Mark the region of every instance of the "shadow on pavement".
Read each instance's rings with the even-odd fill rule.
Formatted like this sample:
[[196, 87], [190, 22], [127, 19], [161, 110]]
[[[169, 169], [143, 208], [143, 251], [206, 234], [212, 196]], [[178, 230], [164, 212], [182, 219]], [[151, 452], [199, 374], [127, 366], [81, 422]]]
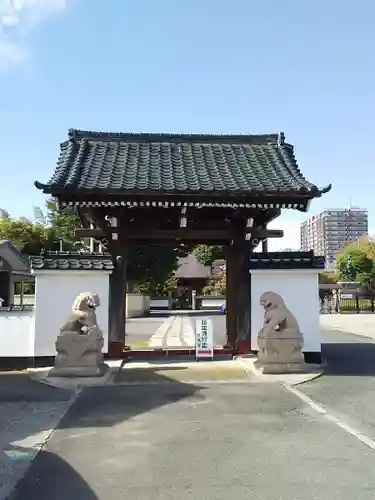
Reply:
[[[134, 384], [86, 388], [70, 408], [59, 424], [59, 429], [94, 427], [109, 427], [125, 421], [140, 414], [145, 413], [160, 407], [188, 398], [200, 397], [196, 395], [203, 387], [188, 383], [182, 383], [167, 376], [159, 374], [157, 370], [147, 369], [134, 374], [135, 370], [124, 370], [116, 376], [117, 382], [123, 382], [126, 376], [126, 381]], [[176, 366], [175, 370], [181, 369]]]
[[[64, 460], [54, 453], [42, 450], [31, 464], [26, 473], [7, 499], [10, 500], [76, 500], [98, 500], [97, 496], [84, 479]], [[28, 449], [19, 449], [20, 453], [26, 453]]]
[[354, 343], [349, 342], [341, 343], [324, 343], [322, 346], [323, 361], [325, 365], [325, 374], [330, 375], [355, 376], [375, 376], [375, 343], [363, 341]]
[[154, 310], [150, 312], [149, 318], [166, 318], [172, 316], [185, 316], [183, 315], [190, 316], [224, 316], [222, 312], [216, 309], [212, 310], [203, 310], [195, 309], [197, 310], [189, 309], [176, 309], [174, 310]]
[[68, 401], [73, 394], [73, 391], [64, 389], [58, 389], [38, 382], [29, 378], [29, 375], [25, 372], [22, 373], [0, 372], [0, 403], [14, 403], [25, 402], [29, 403], [63, 401]]
[[0, 375], [0, 448], [4, 450], [12, 447], [14, 442], [20, 442], [31, 436], [35, 436], [51, 429], [61, 413], [65, 411], [70, 399], [73, 395], [75, 391], [55, 388], [30, 379], [27, 373], [8, 373], [2, 372]]
[[[143, 413], [190, 398], [192, 404], [206, 398], [198, 392], [204, 387], [169, 379], [168, 376], [158, 374], [156, 371], [148, 370], [147, 383], [142, 385], [119, 385], [85, 388], [65, 414], [49, 440], [32, 462], [24, 477], [18, 483], [9, 500], [64, 500], [68, 499], [93, 500], [98, 498], [81, 476], [64, 460], [64, 448], [60, 449], [58, 443], [68, 442], [79, 430], [86, 429], [90, 434], [93, 430], [114, 426]], [[58, 393], [60, 389], [50, 388]]]

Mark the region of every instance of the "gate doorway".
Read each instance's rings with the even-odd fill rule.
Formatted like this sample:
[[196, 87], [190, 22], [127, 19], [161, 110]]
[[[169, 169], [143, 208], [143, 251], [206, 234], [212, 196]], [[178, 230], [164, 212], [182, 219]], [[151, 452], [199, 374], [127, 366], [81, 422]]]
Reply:
[[58, 165], [50, 181], [46, 185], [36, 181], [35, 186], [50, 196], [57, 198], [62, 209], [69, 207], [76, 210], [82, 222], [82, 228], [76, 231], [77, 238], [94, 238], [107, 248], [114, 262], [114, 269], [110, 279], [109, 327], [109, 351], [112, 356], [121, 357], [124, 351], [125, 339], [126, 262], [133, 245], [173, 245], [177, 248], [183, 245], [223, 245], [226, 249], [226, 280], [227, 286], [226, 345], [233, 352], [249, 352], [251, 348], [251, 277], [249, 271], [249, 256], [261, 242], [266, 252], [268, 238], [281, 238], [283, 231], [267, 229], [267, 224], [280, 215], [282, 209], [293, 209], [306, 212], [311, 200], [329, 191], [331, 186], [321, 189], [306, 180], [299, 169], [294, 156], [293, 146], [285, 142], [284, 134], [244, 135], [125, 134], [70, 130], [66, 141], [62, 143]]

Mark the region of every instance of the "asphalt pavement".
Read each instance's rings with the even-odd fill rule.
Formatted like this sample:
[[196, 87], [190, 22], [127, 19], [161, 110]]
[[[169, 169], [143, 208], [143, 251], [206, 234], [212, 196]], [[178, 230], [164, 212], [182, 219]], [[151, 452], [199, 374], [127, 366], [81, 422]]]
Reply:
[[323, 358], [326, 365], [324, 376], [320, 378], [302, 385], [299, 389], [319, 403], [346, 423], [362, 432], [371, 439], [375, 439], [375, 341], [362, 336], [336, 330], [323, 331]]
[[126, 326], [125, 330], [126, 334], [126, 344], [130, 346], [138, 346], [143, 348], [147, 346], [149, 341], [151, 337], [156, 331], [164, 322], [168, 318], [169, 314], [168, 313], [150, 314], [150, 317], [142, 318], [132, 318], [126, 320]]
[[51, 434], [70, 404], [74, 395], [71, 391], [54, 388], [29, 379], [27, 373], [8, 373], [0, 373], [0, 500], [4, 500], [17, 482], [23, 475], [32, 461]]
[[[149, 317], [143, 318], [132, 318], [126, 320], [126, 344], [131, 347], [143, 349], [152, 346], [151, 338], [156, 335], [158, 330], [169, 317], [174, 316], [180, 319], [184, 317], [185, 321], [183, 327], [186, 330], [190, 322], [191, 328], [194, 328], [195, 320], [204, 316], [208, 316], [213, 320], [215, 336], [215, 345], [224, 346], [226, 342], [226, 316], [220, 312], [204, 311], [152, 311]], [[174, 346], [172, 341], [171, 347], [186, 347], [177, 342]], [[160, 347], [164, 347], [162, 338], [160, 341]], [[167, 328], [162, 334], [170, 333]], [[178, 330], [180, 325], [176, 325]]]
[[[277, 383], [262, 383], [260, 379], [246, 383], [211, 384], [175, 381], [168, 384], [129, 386], [120, 385], [87, 388], [79, 395], [13, 492], [10, 500], [60, 500], [68, 498], [82, 500], [114, 500], [128, 498], [135, 500], [218, 500], [234, 499], [281, 500], [373, 500], [375, 496], [375, 343], [366, 338], [338, 331], [323, 332], [324, 342], [323, 353], [326, 364], [326, 375], [299, 386], [294, 393]], [[214, 316], [218, 332], [225, 322], [225, 316]], [[66, 401], [70, 394], [58, 392], [57, 400]], [[43, 393], [38, 399], [51, 399], [52, 395]]]

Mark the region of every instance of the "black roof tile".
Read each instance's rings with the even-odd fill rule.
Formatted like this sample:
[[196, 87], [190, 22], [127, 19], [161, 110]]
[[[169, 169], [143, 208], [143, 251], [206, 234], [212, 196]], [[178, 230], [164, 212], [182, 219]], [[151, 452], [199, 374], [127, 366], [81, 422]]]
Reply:
[[30, 265], [33, 270], [74, 270], [85, 271], [89, 270], [94, 271], [112, 271], [114, 267], [110, 254], [75, 252], [48, 252], [38, 256], [30, 256]]
[[329, 190], [331, 186], [321, 189], [306, 180], [299, 170], [294, 154], [293, 146], [284, 142], [284, 134], [252, 135], [198, 135], [176, 134], [127, 134], [92, 132], [69, 130], [69, 140], [61, 144], [61, 150], [56, 169], [50, 181], [46, 184], [35, 182], [36, 187], [47, 193], [56, 194], [63, 192], [91, 192], [107, 194], [151, 193], [212, 193], [219, 192], [223, 194], [298, 194], [316, 197]]
[[325, 265], [325, 256], [315, 256], [313, 251], [305, 252], [297, 252], [266, 252], [268, 253], [255, 252], [251, 255], [250, 262], [250, 269], [258, 270], [275, 269], [324, 269]]

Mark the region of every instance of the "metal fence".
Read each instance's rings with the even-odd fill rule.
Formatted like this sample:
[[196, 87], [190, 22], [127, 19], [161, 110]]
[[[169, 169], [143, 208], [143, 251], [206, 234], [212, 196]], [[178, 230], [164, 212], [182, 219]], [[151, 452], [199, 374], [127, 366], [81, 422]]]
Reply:
[[353, 294], [353, 298], [341, 298], [340, 300], [336, 300], [333, 296], [326, 296], [320, 303], [320, 314], [338, 314], [349, 313], [353, 314], [368, 313], [375, 313], [375, 296], [364, 295], [358, 294]]

